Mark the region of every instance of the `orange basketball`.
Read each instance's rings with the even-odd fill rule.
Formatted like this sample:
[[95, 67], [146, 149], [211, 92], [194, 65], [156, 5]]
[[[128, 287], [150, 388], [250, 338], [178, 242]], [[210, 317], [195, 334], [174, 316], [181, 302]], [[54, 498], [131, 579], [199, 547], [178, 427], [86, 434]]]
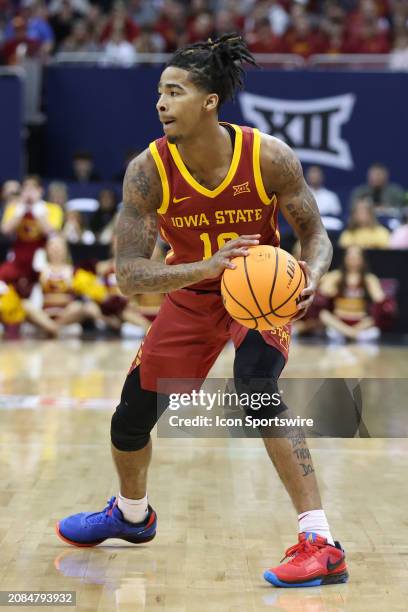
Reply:
[[295, 258], [290, 254], [282, 249], [267, 245], [261, 245], [249, 248], [249, 255], [245, 257], [238, 257], [230, 260], [236, 265], [236, 269], [225, 269], [222, 277], [221, 288], [225, 308], [234, 319], [248, 328], [260, 330], [267, 330], [285, 325], [297, 312], [297, 305], [300, 294], [305, 286], [305, 277], [303, 271]]

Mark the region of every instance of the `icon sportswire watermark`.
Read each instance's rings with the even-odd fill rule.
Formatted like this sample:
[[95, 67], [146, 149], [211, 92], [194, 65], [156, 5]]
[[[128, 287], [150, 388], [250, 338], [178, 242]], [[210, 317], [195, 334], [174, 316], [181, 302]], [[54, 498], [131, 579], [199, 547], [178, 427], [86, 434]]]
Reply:
[[406, 418], [406, 399], [408, 395], [408, 379], [279, 379], [279, 389], [273, 380], [256, 378], [242, 380], [210, 378], [204, 381], [196, 379], [160, 379], [158, 387], [160, 400], [158, 404], [158, 437], [276, 437], [302, 430], [307, 437], [327, 437], [342, 438], [356, 437], [401, 438], [408, 437], [408, 422]]

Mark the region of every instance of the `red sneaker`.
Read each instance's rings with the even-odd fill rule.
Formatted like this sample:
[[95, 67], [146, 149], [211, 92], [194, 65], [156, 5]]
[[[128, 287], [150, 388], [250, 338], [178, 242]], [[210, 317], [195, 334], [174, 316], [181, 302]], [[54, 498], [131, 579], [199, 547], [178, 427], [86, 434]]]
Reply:
[[329, 545], [324, 537], [312, 532], [304, 532], [299, 534], [299, 543], [286, 550], [284, 560], [290, 557], [288, 562], [268, 570], [264, 574], [265, 580], [278, 587], [301, 587], [318, 586], [337, 583], [345, 583], [348, 579], [347, 567], [345, 561], [345, 554], [339, 543], [335, 541], [335, 546]]

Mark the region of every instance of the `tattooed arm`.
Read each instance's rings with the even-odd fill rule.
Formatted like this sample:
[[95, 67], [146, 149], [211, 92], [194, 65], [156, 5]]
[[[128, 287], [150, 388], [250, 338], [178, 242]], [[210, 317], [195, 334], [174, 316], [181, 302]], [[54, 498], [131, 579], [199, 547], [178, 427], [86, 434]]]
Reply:
[[124, 180], [123, 191], [123, 207], [119, 215], [116, 231], [117, 238], [116, 257], [116, 272], [119, 288], [127, 296], [143, 293], [163, 293], [184, 287], [208, 278], [216, 277], [227, 267], [234, 267], [229, 262], [230, 258], [244, 254], [245, 247], [256, 243], [248, 237], [243, 237], [229, 242], [210, 259], [203, 261], [174, 265], [167, 265], [150, 259], [157, 239], [157, 210], [160, 206], [162, 195], [161, 183], [155, 163], [149, 150], [145, 150], [129, 164]]
[[303, 175], [302, 166], [293, 151], [284, 143], [273, 137], [263, 134], [262, 138], [261, 161], [261, 170], [266, 190], [269, 194], [276, 193], [281, 212], [292, 227], [301, 244], [301, 264], [308, 278], [308, 285], [302, 293], [303, 300], [299, 305], [299, 310], [303, 311], [302, 316], [310, 305], [319, 280], [328, 269], [332, 258], [332, 246], [321, 220], [316, 202], [305, 181]]

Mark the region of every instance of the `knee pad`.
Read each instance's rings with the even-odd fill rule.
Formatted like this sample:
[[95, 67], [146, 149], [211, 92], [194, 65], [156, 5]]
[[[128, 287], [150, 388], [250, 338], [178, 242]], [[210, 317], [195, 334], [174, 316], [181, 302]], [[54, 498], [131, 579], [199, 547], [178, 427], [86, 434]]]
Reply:
[[127, 377], [122, 391], [120, 402], [111, 420], [111, 440], [114, 447], [119, 450], [128, 452], [139, 450], [145, 447], [149, 441], [151, 431], [155, 425], [158, 419], [158, 394], [154, 392], [143, 390], [140, 385], [140, 377], [139, 368], [135, 368]]

